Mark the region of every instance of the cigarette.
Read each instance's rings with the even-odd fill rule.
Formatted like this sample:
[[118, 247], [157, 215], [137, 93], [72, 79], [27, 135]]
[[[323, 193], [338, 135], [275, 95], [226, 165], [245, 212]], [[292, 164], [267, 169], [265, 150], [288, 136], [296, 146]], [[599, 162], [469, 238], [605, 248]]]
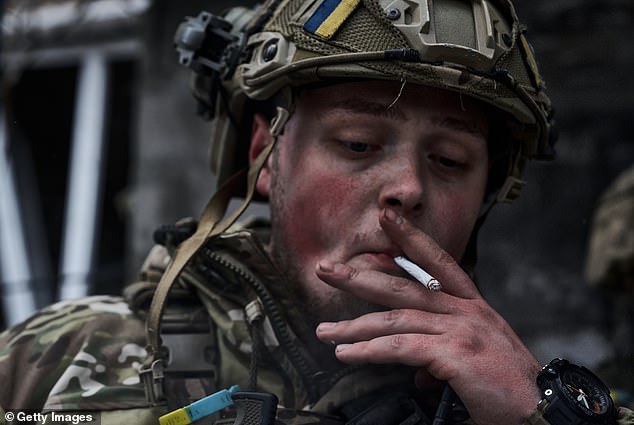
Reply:
[[435, 292], [439, 291], [442, 287], [439, 281], [417, 265], [409, 260], [402, 256], [398, 256], [394, 258], [395, 262], [409, 274], [422, 284], [429, 290]]

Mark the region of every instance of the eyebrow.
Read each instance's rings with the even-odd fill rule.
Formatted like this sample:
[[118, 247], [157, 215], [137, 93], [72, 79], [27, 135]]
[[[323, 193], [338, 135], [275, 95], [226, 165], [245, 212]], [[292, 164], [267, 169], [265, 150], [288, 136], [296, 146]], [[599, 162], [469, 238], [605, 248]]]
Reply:
[[474, 121], [453, 116], [436, 116], [432, 118], [432, 123], [440, 127], [446, 128], [471, 135], [476, 136], [488, 137], [488, 132], [479, 126]]
[[[364, 114], [379, 117], [393, 119], [400, 121], [406, 121], [408, 118], [404, 111], [396, 105], [389, 107], [383, 103], [353, 98], [340, 100], [332, 103], [328, 111], [324, 112], [323, 115], [332, 115], [337, 114], [341, 111], [360, 114]], [[439, 116], [433, 116], [431, 122], [440, 127], [467, 134], [474, 136], [488, 137], [487, 132], [479, 126], [472, 120], [461, 118], [463, 117], [438, 115]]]

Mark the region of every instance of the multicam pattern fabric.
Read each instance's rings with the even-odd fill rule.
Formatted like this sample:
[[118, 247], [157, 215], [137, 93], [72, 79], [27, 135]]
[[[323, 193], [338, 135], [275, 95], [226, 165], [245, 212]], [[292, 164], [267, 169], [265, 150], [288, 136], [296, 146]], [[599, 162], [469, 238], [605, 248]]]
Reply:
[[120, 298], [105, 296], [94, 296], [82, 300], [57, 303], [43, 310], [24, 322], [4, 332], [0, 337], [0, 398], [4, 409], [83, 410], [142, 407], [146, 406], [144, 390], [139, 381], [138, 369], [146, 355], [144, 347], [144, 324], [132, 314], [126, 303]]

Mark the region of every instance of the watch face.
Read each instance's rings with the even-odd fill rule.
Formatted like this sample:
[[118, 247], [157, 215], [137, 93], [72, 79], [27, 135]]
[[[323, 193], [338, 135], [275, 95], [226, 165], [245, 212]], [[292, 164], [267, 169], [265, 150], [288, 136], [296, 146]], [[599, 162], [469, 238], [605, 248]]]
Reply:
[[612, 403], [610, 396], [605, 387], [597, 378], [580, 368], [567, 368], [562, 372], [561, 379], [564, 391], [571, 401], [572, 401], [584, 411], [590, 414], [601, 415], [608, 413], [611, 409]]

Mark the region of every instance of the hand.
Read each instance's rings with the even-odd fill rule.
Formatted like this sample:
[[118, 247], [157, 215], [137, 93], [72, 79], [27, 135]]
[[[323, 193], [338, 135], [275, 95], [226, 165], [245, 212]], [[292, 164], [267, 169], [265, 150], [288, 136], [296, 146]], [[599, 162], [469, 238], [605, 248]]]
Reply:
[[440, 281], [443, 288], [441, 292], [431, 292], [416, 281], [370, 270], [358, 270], [346, 264], [334, 264], [323, 261], [318, 265], [316, 273], [326, 283], [370, 302], [386, 306], [390, 310], [366, 314], [353, 320], [320, 324], [317, 329], [317, 337], [323, 341], [335, 341], [337, 358], [344, 363], [399, 363], [420, 368], [419, 376], [428, 374], [436, 379], [448, 382], [464, 403], [476, 424], [520, 424], [534, 412], [540, 396], [535, 382], [541, 366], [503, 318], [483, 299], [473, 282], [448, 253], [443, 250], [427, 235], [391, 210], [385, 210], [380, 217], [381, 226], [392, 241], [398, 244], [408, 257]]

